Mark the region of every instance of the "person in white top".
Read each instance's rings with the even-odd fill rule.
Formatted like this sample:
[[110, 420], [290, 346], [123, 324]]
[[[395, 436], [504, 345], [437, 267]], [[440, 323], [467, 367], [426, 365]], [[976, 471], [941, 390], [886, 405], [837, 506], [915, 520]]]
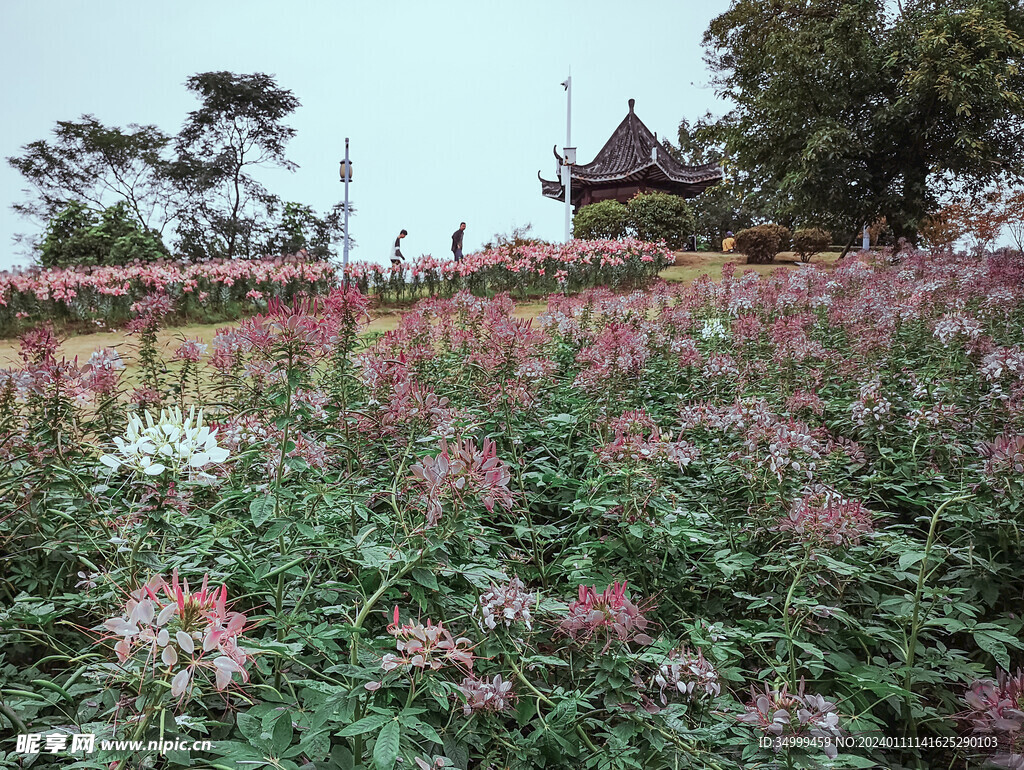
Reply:
[[401, 250], [401, 240], [407, 236], [407, 230], [402, 229], [395, 241], [391, 257], [391, 264], [394, 266], [401, 264], [404, 260]]

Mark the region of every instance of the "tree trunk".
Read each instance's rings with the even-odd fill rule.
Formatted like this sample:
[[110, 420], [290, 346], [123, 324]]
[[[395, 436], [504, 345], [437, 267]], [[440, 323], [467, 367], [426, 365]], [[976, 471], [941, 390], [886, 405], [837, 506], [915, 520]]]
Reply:
[[858, 234], [857, 230], [854, 230], [849, 240], [840, 255], [839, 259], [840, 261], [845, 258], [850, 251], [853, 245], [856, 241]]
[[889, 221], [889, 225], [892, 230], [897, 243], [902, 239], [916, 247], [919, 240], [918, 230], [927, 213], [927, 183], [928, 169], [924, 163], [916, 163], [904, 171], [903, 203], [899, 212], [893, 214]]

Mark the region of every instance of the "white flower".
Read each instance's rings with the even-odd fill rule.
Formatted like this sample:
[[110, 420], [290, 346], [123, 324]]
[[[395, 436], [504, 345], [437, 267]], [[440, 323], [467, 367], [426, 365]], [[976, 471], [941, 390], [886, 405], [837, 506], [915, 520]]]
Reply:
[[703, 340], [725, 340], [728, 336], [728, 332], [720, 319], [715, 318], [705, 321], [700, 333]]
[[[158, 476], [169, 470], [176, 476], [189, 475], [210, 464], [220, 464], [228, 458], [230, 451], [217, 445], [216, 432], [203, 425], [203, 414], [192, 407], [186, 419], [178, 408], [162, 411], [156, 422], [148, 411], [144, 412], [145, 421], [138, 415], [132, 415], [124, 437], [115, 437], [116, 453], [102, 455], [99, 461], [115, 471], [124, 467], [147, 476]], [[200, 476], [208, 475], [200, 472]]]

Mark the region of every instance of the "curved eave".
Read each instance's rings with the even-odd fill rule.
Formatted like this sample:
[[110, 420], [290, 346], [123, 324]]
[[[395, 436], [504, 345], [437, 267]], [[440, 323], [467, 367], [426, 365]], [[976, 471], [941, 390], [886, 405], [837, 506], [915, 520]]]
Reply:
[[542, 194], [546, 197], [558, 200], [564, 200], [564, 187], [560, 181], [550, 181], [543, 178], [538, 170], [538, 179], [540, 180], [542, 188]]
[[684, 167], [681, 173], [667, 168], [657, 161], [652, 161], [627, 173], [599, 174], [588, 172], [585, 166], [573, 168], [573, 179], [593, 184], [604, 184], [650, 180], [655, 181], [666, 181], [678, 184], [691, 185], [703, 184], [706, 186], [722, 180], [723, 176], [721, 168], [712, 164], [705, 167]]

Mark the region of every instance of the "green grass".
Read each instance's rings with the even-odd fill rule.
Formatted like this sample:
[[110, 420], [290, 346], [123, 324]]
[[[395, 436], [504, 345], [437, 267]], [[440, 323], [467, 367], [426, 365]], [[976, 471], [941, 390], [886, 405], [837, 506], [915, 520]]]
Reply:
[[[736, 274], [740, 275], [747, 270], [752, 270], [766, 276], [778, 269], [793, 269], [800, 264], [798, 256], [791, 252], [779, 253], [774, 263], [759, 265], [746, 265], [742, 255], [707, 252], [682, 252], [677, 255], [676, 264], [662, 271], [659, 276], [666, 281], [689, 283], [706, 274], [715, 280], [720, 280], [722, 268], [727, 262], [736, 262]], [[839, 253], [823, 253], [812, 258], [812, 264], [821, 264], [831, 268], [838, 258]]]

